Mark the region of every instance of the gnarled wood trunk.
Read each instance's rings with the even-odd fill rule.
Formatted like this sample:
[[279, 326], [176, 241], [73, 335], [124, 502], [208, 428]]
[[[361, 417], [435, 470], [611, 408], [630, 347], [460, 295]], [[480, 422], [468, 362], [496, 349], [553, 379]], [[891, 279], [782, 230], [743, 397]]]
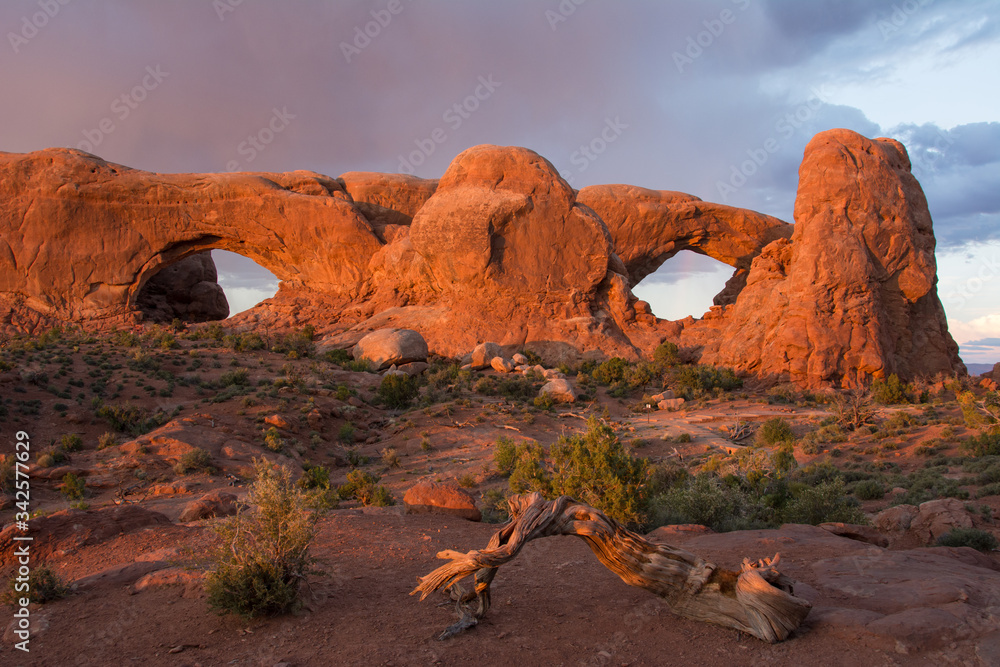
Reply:
[[[420, 579], [420, 584], [411, 594], [421, 593], [421, 601], [434, 591], [446, 588], [458, 603], [461, 619], [442, 634], [442, 640], [474, 625], [488, 612], [490, 604], [490, 585], [499, 567], [516, 557], [523, 546], [533, 539], [557, 535], [575, 535], [584, 539], [601, 562], [630, 585], [644, 588], [666, 599], [676, 614], [740, 630], [772, 643], [784, 640], [805, 618], [811, 607], [810, 603], [793, 595], [790, 581], [777, 571], [778, 556], [755, 563], [744, 560], [741, 572], [723, 570], [691, 553], [665, 544], [653, 543], [625, 528], [598, 510], [565, 496], [546, 502], [538, 492], [509, 499], [513, 519], [493, 535], [486, 549], [464, 553], [448, 550], [437, 553], [438, 558], [451, 561]], [[457, 582], [473, 573], [475, 577], [475, 588], [467, 593]], [[469, 607], [473, 601], [479, 602], [474, 610]]]

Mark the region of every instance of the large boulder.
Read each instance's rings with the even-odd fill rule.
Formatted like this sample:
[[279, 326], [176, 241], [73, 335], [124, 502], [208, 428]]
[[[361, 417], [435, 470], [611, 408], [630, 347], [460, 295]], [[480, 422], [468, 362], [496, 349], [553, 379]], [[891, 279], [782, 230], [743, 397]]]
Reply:
[[187, 503], [181, 513], [179, 521], [184, 522], [189, 522], [216, 517], [224, 517], [236, 514], [238, 507], [235, 494], [216, 490], [204, 495], [199, 499]]
[[445, 482], [433, 482], [423, 481], [416, 484], [405, 492], [404, 499], [407, 513], [434, 513], [454, 515], [472, 521], [481, 521], [481, 514], [472, 495], [453, 481]]
[[471, 365], [474, 370], [480, 370], [490, 367], [494, 358], [498, 357], [502, 357], [503, 352], [501, 346], [493, 342], [483, 342], [476, 346], [472, 353]]
[[136, 305], [143, 313], [146, 320], [157, 322], [169, 322], [176, 318], [186, 322], [200, 322], [224, 319], [229, 316], [229, 304], [218, 281], [217, 270], [209, 252], [192, 255], [166, 267], [151, 277], [138, 294]]
[[416, 331], [408, 329], [381, 329], [363, 337], [352, 350], [352, 355], [356, 360], [367, 359], [379, 370], [395, 365], [426, 361], [428, 354], [428, 346], [422, 335]]
[[570, 381], [566, 379], [553, 379], [542, 386], [539, 391], [539, 397], [547, 396], [560, 403], [573, 403], [578, 399], [579, 395], [577, 391]]

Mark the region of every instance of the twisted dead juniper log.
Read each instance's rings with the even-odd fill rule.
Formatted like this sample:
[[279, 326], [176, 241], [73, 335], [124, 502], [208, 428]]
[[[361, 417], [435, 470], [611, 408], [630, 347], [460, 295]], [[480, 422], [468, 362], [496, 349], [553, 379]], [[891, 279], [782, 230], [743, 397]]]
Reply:
[[[792, 595], [791, 582], [777, 571], [779, 556], [754, 563], [744, 560], [741, 572], [723, 570], [691, 553], [668, 545], [650, 542], [595, 509], [565, 496], [546, 502], [538, 492], [509, 499], [513, 519], [493, 535], [486, 549], [463, 554], [449, 549], [436, 555], [451, 561], [420, 579], [420, 584], [411, 594], [421, 593], [421, 601], [432, 592], [441, 589], [448, 590], [456, 601], [461, 619], [441, 634], [444, 639], [473, 626], [486, 614], [490, 605], [490, 585], [499, 567], [516, 557], [523, 546], [533, 539], [557, 535], [575, 535], [584, 539], [601, 562], [630, 585], [644, 588], [666, 599], [676, 614], [691, 618], [741, 630], [771, 643], [784, 640], [805, 618], [811, 607], [808, 602]], [[475, 588], [467, 593], [457, 582], [475, 573]], [[479, 602], [475, 610], [469, 608], [473, 601]]]

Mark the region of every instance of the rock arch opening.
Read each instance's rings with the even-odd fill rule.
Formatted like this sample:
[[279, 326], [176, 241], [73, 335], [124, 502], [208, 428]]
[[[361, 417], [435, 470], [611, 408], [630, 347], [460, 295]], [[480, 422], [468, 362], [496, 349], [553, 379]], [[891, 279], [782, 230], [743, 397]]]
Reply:
[[678, 320], [690, 316], [700, 319], [717, 301], [712, 301], [727, 288], [727, 283], [734, 275], [733, 267], [710, 257], [690, 250], [681, 250], [634, 286], [632, 290], [636, 297], [649, 303], [652, 313], [661, 319]]
[[216, 249], [211, 254], [218, 271], [218, 282], [224, 292], [229, 305], [229, 316], [231, 317], [250, 309], [267, 299], [272, 297], [278, 292], [279, 279], [275, 274], [249, 258], [234, 252]]
[[215, 249], [188, 255], [159, 269], [144, 282], [135, 299], [134, 305], [148, 322], [167, 322], [177, 319], [186, 322], [205, 322], [225, 319], [251, 308], [277, 293], [279, 280], [275, 275], [252, 260], [237, 253]]

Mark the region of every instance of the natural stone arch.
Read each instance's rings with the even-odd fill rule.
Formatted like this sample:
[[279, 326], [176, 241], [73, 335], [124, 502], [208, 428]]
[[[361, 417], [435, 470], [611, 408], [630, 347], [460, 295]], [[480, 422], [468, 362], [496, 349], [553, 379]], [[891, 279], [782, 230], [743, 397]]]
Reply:
[[657, 191], [629, 185], [589, 185], [578, 192], [577, 201], [593, 209], [605, 223], [612, 237], [615, 251], [624, 263], [628, 272], [630, 286], [634, 286], [683, 249], [711, 257], [735, 268], [737, 276], [749, 269], [752, 261], [767, 244], [777, 239], [791, 237], [793, 226], [776, 218], [752, 211], [703, 201], [694, 196], [672, 191]]

